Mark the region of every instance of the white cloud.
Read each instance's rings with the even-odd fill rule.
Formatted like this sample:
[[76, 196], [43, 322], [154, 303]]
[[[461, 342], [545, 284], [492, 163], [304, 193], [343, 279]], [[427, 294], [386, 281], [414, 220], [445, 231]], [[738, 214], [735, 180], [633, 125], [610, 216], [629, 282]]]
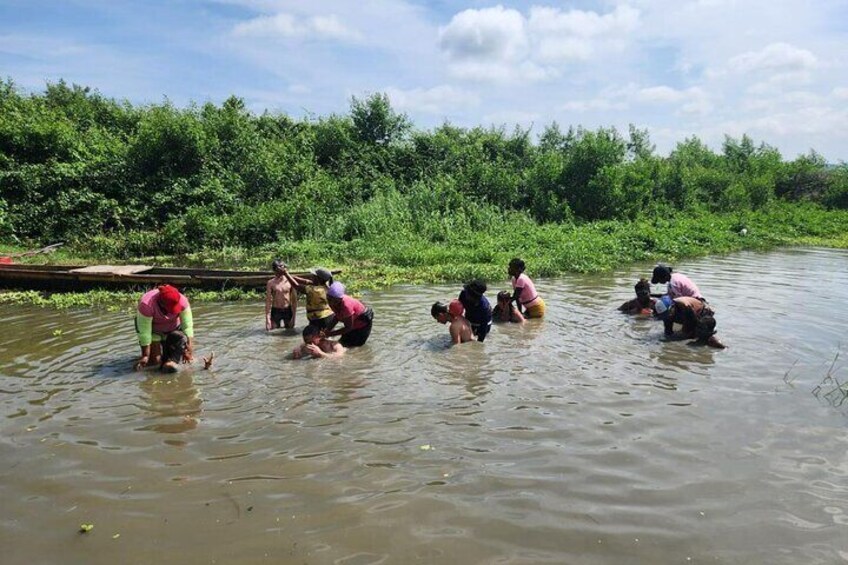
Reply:
[[465, 10], [453, 16], [449, 24], [439, 29], [439, 45], [449, 58], [455, 61], [518, 61], [526, 55], [528, 44], [524, 18], [520, 12], [499, 6], [493, 8]]
[[844, 100], [848, 99], [848, 87], [837, 87], [832, 90], [831, 95], [835, 98], [840, 100]]
[[747, 52], [731, 58], [728, 65], [731, 70], [738, 73], [746, 73], [763, 71], [778, 72], [789, 72], [808, 71], [816, 68], [818, 61], [815, 55], [811, 52], [786, 43], [773, 43], [760, 50]]
[[600, 14], [591, 11], [573, 10], [565, 12], [556, 8], [535, 6], [531, 8], [528, 24], [529, 33], [536, 44], [537, 53], [542, 60], [553, 62], [589, 59], [596, 49], [621, 44], [621, 40], [637, 28], [639, 21], [639, 11], [627, 5], [621, 5], [608, 14]]
[[635, 92], [633, 97], [636, 101], [647, 104], [670, 105], [677, 105], [683, 113], [706, 114], [713, 108], [706, 91], [698, 87], [692, 87], [685, 89], [677, 89], [663, 85], [651, 87], [642, 88]]
[[238, 37], [285, 38], [306, 38], [329, 39], [343, 41], [357, 41], [362, 39], [362, 34], [343, 25], [336, 15], [315, 16], [306, 18], [299, 18], [287, 13], [279, 13], [272, 15], [264, 15], [236, 24], [233, 30], [233, 34]]
[[448, 85], [440, 85], [428, 89], [418, 88], [405, 90], [393, 87], [389, 87], [385, 90], [391, 101], [393, 106], [402, 111], [417, 112], [435, 115], [448, 115], [460, 110], [476, 107], [480, 102], [479, 95]]

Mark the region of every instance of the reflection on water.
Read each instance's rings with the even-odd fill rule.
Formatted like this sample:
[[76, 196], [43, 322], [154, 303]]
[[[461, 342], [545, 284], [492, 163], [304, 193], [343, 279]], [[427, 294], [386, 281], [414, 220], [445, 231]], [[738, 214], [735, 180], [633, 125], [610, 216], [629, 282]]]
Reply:
[[[59, 313], [39, 308], [1, 306], [5, 336], [0, 342], [0, 536], [4, 563], [73, 563], [178, 562], [423, 563], [836, 563], [848, 561], [848, 410], [821, 397], [847, 378], [841, 358], [830, 368], [843, 340], [848, 294], [848, 253], [815, 249], [729, 255], [676, 265], [698, 283], [716, 309], [720, 337], [730, 348], [722, 351], [662, 340], [662, 326], [650, 319], [626, 317], [615, 311], [650, 265], [631, 266], [612, 273], [536, 281], [549, 309], [546, 320], [497, 325], [485, 342], [450, 348], [447, 329], [430, 318], [430, 303], [456, 295], [459, 286], [399, 287], [365, 296], [378, 317], [370, 343], [340, 359], [294, 362], [286, 358], [300, 336], [262, 331], [262, 304], [197, 304], [198, 354], [217, 352], [213, 371], [189, 368], [176, 375], [130, 372], [136, 350], [130, 315], [86, 310]], [[96, 525], [85, 537], [76, 532], [81, 522]]]

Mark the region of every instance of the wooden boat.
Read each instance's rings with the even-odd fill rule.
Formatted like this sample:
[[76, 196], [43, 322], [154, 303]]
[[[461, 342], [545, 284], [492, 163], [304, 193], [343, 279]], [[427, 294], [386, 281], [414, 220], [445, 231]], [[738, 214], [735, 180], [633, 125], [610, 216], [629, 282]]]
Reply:
[[[223, 290], [229, 288], [263, 288], [274, 273], [270, 271], [246, 271], [218, 270], [195, 268], [171, 268], [142, 265], [100, 265], [90, 266], [68, 265], [46, 265], [0, 264], [0, 287], [54, 291], [85, 290], [96, 288], [141, 290], [161, 284], [171, 284], [179, 288], [201, 288], [211, 290]], [[292, 273], [303, 276], [309, 273]]]

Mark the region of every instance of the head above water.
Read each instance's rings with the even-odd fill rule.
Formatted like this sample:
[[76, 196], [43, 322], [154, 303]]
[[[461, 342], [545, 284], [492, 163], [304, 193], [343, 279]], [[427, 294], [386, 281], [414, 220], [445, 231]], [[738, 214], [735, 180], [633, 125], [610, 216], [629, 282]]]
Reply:
[[671, 280], [671, 274], [673, 271], [672, 267], [662, 264], [658, 264], [653, 270], [651, 284], [666, 283]]
[[333, 277], [332, 273], [328, 269], [322, 268], [317, 268], [311, 271], [311, 272], [317, 279], [321, 281], [325, 284], [329, 283], [333, 283]]
[[635, 285], [635, 293], [638, 301], [641, 306], [646, 307], [650, 305], [650, 300], [651, 286], [648, 280], [643, 278], [638, 281]]
[[508, 291], [500, 291], [497, 295], [497, 300], [499, 303], [506, 302], [510, 302], [512, 297]]
[[526, 266], [524, 261], [519, 258], [513, 258], [509, 263], [508, 267], [508, 271], [510, 276], [518, 276], [525, 271]]
[[448, 306], [441, 302], [436, 301], [431, 307], [431, 315], [434, 319], [440, 323], [447, 323], [448, 319], [449, 319]]
[[313, 343], [317, 341], [322, 337], [321, 332], [321, 328], [315, 325], [309, 324], [303, 329], [302, 336], [304, 343], [308, 344]]
[[453, 317], [458, 317], [463, 315], [464, 311], [464, 306], [459, 300], [455, 299], [451, 300], [448, 306], [448, 310], [449, 314]]
[[176, 288], [171, 285], [166, 284], [160, 286], [157, 301], [163, 311], [169, 314], [179, 314], [183, 309], [181, 302], [181, 294]]
[[465, 284], [464, 289], [473, 297], [479, 299], [487, 290], [487, 285], [483, 280], [479, 279], [475, 279]]
[[331, 299], [341, 300], [345, 296], [346, 290], [345, 286], [339, 282], [333, 282], [328, 288], [327, 293], [327, 297]]
[[710, 315], [705, 315], [699, 319], [695, 329], [696, 338], [700, 340], [705, 340], [716, 334], [715, 326], [716, 328], [716, 321], [714, 317]]
[[288, 267], [281, 259], [276, 259], [271, 263], [272, 269], [275, 273], [280, 274]]

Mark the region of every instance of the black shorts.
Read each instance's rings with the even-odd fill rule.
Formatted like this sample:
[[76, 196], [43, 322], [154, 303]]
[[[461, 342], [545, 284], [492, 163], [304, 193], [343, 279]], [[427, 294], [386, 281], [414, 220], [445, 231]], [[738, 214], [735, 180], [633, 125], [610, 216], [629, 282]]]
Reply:
[[490, 321], [483, 324], [471, 324], [472, 334], [476, 336], [479, 342], [483, 342], [488, 334], [492, 327], [492, 322]]
[[289, 325], [293, 317], [293, 311], [290, 305], [288, 308], [278, 308], [272, 307], [270, 313], [273, 328], [279, 328], [284, 324]]
[[318, 327], [320, 329], [330, 331], [336, 324], [336, 319], [334, 314], [318, 319], [313, 319], [309, 320], [309, 325]]
[[365, 326], [351, 331], [341, 336], [339, 342], [345, 347], [358, 347], [364, 345], [368, 339], [370, 335], [373, 323], [373, 311], [369, 307], [364, 313], [360, 315], [359, 319], [368, 323]]

